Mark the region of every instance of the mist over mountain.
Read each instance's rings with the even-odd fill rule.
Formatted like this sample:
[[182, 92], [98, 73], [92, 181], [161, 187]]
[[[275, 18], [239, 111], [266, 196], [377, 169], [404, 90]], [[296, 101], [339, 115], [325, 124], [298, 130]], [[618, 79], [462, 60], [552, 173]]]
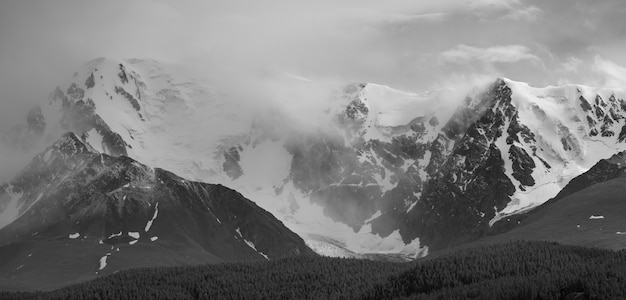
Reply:
[[[194, 180], [224, 184], [239, 191], [276, 216], [315, 247], [339, 247], [349, 253], [396, 253], [414, 257], [424, 255], [428, 248], [443, 248], [480, 237], [495, 222], [505, 216], [531, 209], [556, 195], [567, 182], [601, 159], [624, 148], [624, 90], [600, 89], [577, 85], [537, 88], [506, 79], [497, 79], [468, 88], [449, 89], [415, 94], [372, 83], [351, 84], [329, 88], [290, 74], [284, 79], [293, 81], [297, 92], [277, 95], [277, 99], [296, 98], [298, 103], [242, 101], [223, 92], [208, 81], [195, 79], [183, 69], [151, 60], [116, 60], [102, 58], [86, 63], [65, 85], [55, 88], [49, 98], [29, 111], [24, 121], [7, 132], [3, 140], [18, 149], [40, 149], [70, 130], [99, 152], [113, 156], [127, 156], [153, 167], [162, 167]], [[299, 97], [303, 91], [312, 91], [306, 98]]]
[[[174, 4], [161, 1], [54, 2], [37, 1], [0, 3], [0, 290], [51, 290], [121, 272], [146, 266], [157, 282], [175, 267], [186, 276], [223, 268], [225, 278], [261, 265], [284, 271], [292, 287], [255, 295], [301, 295], [301, 276], [309, 276], [313, 294], [362, 296], [383, 295], [422, 297], [411, 291], [488, 296], [477, 287], [428, 273], [418, 284], [412, 271], [428, 262], [466, 260], [473, 247], [488, 244], [492, 252], [514, 253], [508, 241], [535, 240], [620, 251], [626, 244], [621, 195], [626, 144], [626, 65], [623, 55], [626, 8], [621, 1], [458, 0], [430, 1], [320, 1], [305, 3], [282, 0], [222, 2], [183, 0]], [[520, 291], [496, 291], [491, 295], [535, 295], [547, 281], [560, 287], [560, 298], [594, 298], [602, 285], [581, 282], [580, 261], [566, 266], [567, 275], [535, 277], [525, 273], [511, 282], [492, 265], [498, 259], [480, 258], [481, 279], [501, 287], [519, 285]], [[332, 284], [327, 283], [345, 269], [322, 279], [315, 277], [334, 264], [355, 268], [355, 273]], [[561, 255], [595, 253], [622, 265], [622, 256], [565, 247]], [[177, 291], [210, 294], [191, 285], [207, 280], [206, 276]], [[235, 295], [231, 289], [241, 281], [230, 280], [217, 295]], [[519, 243], [528, 249], [549, 249], [550, 243]], [[375, 276], [358, 273], [378, 267], [388, 270]], [[320, 266], [307, 274], [297, 262]], [[319, 256], [347, 258], [345, 263]], [[561, 258], [546, 262], [546, 266], [562, 263]], [[364, 292], [366, 282], [378, 287]], [[194, 266], [222, 264], [219, 268]], [[335, 291], [340, 283], [347, 291]]]

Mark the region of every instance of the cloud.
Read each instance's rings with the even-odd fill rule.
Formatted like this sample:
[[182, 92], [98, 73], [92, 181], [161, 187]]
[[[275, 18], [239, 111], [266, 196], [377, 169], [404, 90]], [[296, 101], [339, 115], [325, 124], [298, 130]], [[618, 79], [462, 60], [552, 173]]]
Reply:
[[432, 13], [413, 15], [400, 14], [390, 15], [384, 18], [384, 21], [388, 23], [402, 23], [425, 22], [440, 22], [446, 20], [449, 16], [447, 13], [438, 12]]
[[523, 7], [525, 8], [514, 9], [505, 15], [501, 17], [501, 19], [518, 21], [522, 21], [524, 20], [534, 22], [540, 17], [543, 12], [542, 10], [535, 6]]
[[599, 74], [602, 78], [602, 82], [600, 82], [604, 87], [621, 88], [626, 88], [626, 68], [611, 61], [606, 60], [599, 56], [595, 56], [593, 65], [592, 69]]
[[522, 61], [541, 62], [540, 58], [532, 54], [530, 49], [521, 45], [514, 45], [496, 46], [485, 48], [479, 48], [466, 45], [457, 45], [457, 46], [442, 53], [440, 57], [444, 63], [458, 64], [479, 63], [485, 64], [502, 63], [513, 63]]
[[476, 10], [491, 10], [510, 9], [521, 4], [520, 0], [473, 0], [469, 2], [469, 7]]
[[473, 0], [468, 5], [471, 11], [472, 11], [477, 15], [484, 20], [491, 19], [502, 20], [525, 21], [536, 21], [543, 11], [538, 7], [531, 5], [527, 6], [520, 0]]
[[[199, 75], [215, 78], [235, 87], [246, 81], [264, 82], [271, 72], [286, 72], [315, 80], [330, 78], [348, 82], [363, 81], [390, 85], [400, 89], [417, 91], [434, 88], [441, 79], [461, 72], [483, 72], [485, 67], [497, 67], [498, 74], [536, 85], [548, 85], [563, 77], [561, 64], [566, 57], [575, 56], [588, 66], [594, 63], [594, 54], [620, 64], [624, 46], [622, 0], [607, 0], [590, 3], [586, 0], [450, 0], [428, 1], [402, 0], [341, 0], [298, 1], [284, 0], [181, 1], [149, 0], [123, 1], [31, 0], [27, 1], [0, 1], [0, 103], [17, 98], [17, 94], [30, 93], [20, 98], [38, 100], [37, 96], [48, 92], [67, 77], [85, 61], [102, 56], [117, 58], [148, 58], [194, 66]], [[582, 19], [594, 25], [595, 32], [584, 26]], [[584, 81], [583, 74], [576, 74], [571, 80]], [[7, 97], [7, 89], [14, 89], [15, 96]], [[543, 63], [547, 64], [545, 69], [537, 69]], [[32, 83], [19, 86], [16, 82]], [[474, 64], [472, 69], [462, 64]]]
[[582, 60], [576, 57], [570, 56], [565, 62], [561, 63], [561, 65], [562, 69], [566, 72], [570, 72], [574, 73], [579, 71], [583, 64]]

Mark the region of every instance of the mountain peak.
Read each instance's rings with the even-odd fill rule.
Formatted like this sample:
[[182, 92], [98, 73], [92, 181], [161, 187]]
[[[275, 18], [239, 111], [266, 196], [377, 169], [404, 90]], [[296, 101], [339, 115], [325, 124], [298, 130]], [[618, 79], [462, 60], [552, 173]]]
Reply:
[[71, 132], [67, 132], [51, 147], [61, 150], [68, 150], [74, 153], [96, 152], [92, 147], [80, 139], [75, 133]]
[[68, 159], [77, 155], [88, 154], [99, 154], [92, 146], [85, 142], [73, 132], [67, 132], [43, 153], [37, 156], [43, 160], [43, 161], [48, 162], [52, 157], [56, 157], [58, 156], [64, 159]]

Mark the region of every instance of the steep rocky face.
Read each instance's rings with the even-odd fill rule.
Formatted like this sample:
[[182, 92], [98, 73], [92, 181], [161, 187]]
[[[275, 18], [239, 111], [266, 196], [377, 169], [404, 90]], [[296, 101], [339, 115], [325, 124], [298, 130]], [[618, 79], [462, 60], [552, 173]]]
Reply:
[[[500, 80], [489, 93], [482, 95], [477, 108], [484, 110], [480, 118], [459, 123], [456, 117], [442, 129], [445, 135], [440, 135], [433, 141], [430, 151], [438, 159], [432, 160], [426, 169], [427, 175], [419, 196], [411, 200], [417, 204], [407, 213], [401, 204], [388, 211], [387, 223], [397, 222], [404, 237], [420, 237], [421, 241], [435, 248], [445, 247], [452, 242], [464, 242], [479, 236], [498, 211], [504, 209], [517, 189], [506, 174], [505, 161], [506, 155], [497, 143], [504, 137], [511, 146], [508, 157], [512, 162], [514, 172], [512, 176], [520, 181], [519, 189], [534, 185], [531, 174], [535, 165], [523, 148], [513, 145], [520, 142], [517, 133], [529, 131], [519, 124], [518, 117], [510, 99], [511, 90]], [[476, 114], [468, 113], [462, 107], [456, 114], [477, 116]], [[449, 153], [440, 144], [453, 145]], [[531, 135], [526, 135], [527, 140], [533, 139]]]
[[[344, 112], [335, 118], [336, 130], [316, 135], [293, 134], [284, 145], [291, 155], [291, 170], [283, 185], [292, 184], [313, 202], [322, 205], [326, 216], [350, 226], [357, 232], [365, 225], [371, 225], [372, 233], [387, 236], [399, 230], [404, 242], [410, 242], [417, 238], [431, 249], [438, 249], [473, 240], [490, 231], [490, 226], [505, 216], [539, 205], [557, 193], [569, 179], [562, 173], [574, 173], [601, 158], [596, 156], [625, 148], [615, 133], [624, 127], [622, 101], [614, 94], [595, 95], [593, 102], [586, 101], [590, 93], [574, 86], [540, 92], [507, 80], [500, 79], [483, 92], [468, 96], [454, 114], [447, 118], [435, 114], [425, 115], [416, 111], [414, 118], [404, 125], [382, 126], [379, 122], [382, 114], [368, 98], [367, 85], [356, 85], [346, 91], [350, 96]], [[238, 146], [238, 152], [252, 151], [259, 142], [254, 145], [244, 144]], [[282, 191], [280, 187], [275, 193], [281, 198]], [[550, 111], [556, 105], [562, 112]]]
[[[183, 263], [193, 263], [248, 260], [260, 260], [302, 255], [314, 255], [301, 239], [270, 214], [236, 192], [223, 186], [188, 181], [162, 169], [152, 169], [127, 157], [115, 157], [99, 153], [73, 133], [69, 133], [43, 153], [35, 157], [31, 164], [11, 182], [0, 188], [0, 247], [26, 243], [48, 247], [45, 241], [59, 240], [67, 243], [78, 242], [90, 253], [98, 253], [113, 261], [122, 247], [122, 258], [128, 259], [137, 254], [133, 247], [162, 249], [144, 255], [154, 255], [154, 266], [163, 265], [158, 258], [166, 251], [183, 251], [168, 258]], [[130, 264], [117, 265], [116, 269], [137, 266]], [[62, 253], [49, 254], [54, 256]]]
[[[529, 195], [548, 183], [546, 177], [560, 178], [551, 164], [567, 164], [567, 157], [582, 161], [581, 153], [585, 145], [585, 136], [592, 137], [594, 129], [604, 132], [608, 143], [615, 145], [613, 149], [622, 149], [623, 145], [609, 133], [623, 125], [617, 124], [624, 112], [613, 94], [607, 104], [599, 94], [592, 108], [585, 111], [585, 105], [580, 106], [595, 123], [589, 125], [588, 129], [578, 125], [577, 131], [588, 131], [582, 137], [572, 134], [567, 126], [549, 118], [539, 105], [530, 105], [534, 118], [529, 120], [524, 103], [514, 101], [512, 89], [506, 81], [499, 80], [490, 91], [479, 97], [479, 105], [475, 105], [470, 113], [464, 108], [442, 129], [449, 141], [442, 142], [441, 135], [432, 144], [431, 151], [443, 149], [439, 144], [453, 144], [451, 152], [438, 151], [427, 170], [429, 179], [422, 190], [414, 208], [403, 217], [404, 212], [399, 205], [388, 211], [392, 216], [385, 219], [385, 215], [378, 219], [387, 227], [389, 223], [400, 222], [401, 234], [409, 240], [417, 236], [424, 243], [436, 249], [473, 240], [487, 232], [502, 210], [520, 200], [525, 193]], [[540, 122], [553, 123], [561, 142], [556, 147], [545, 142], [547, 132], [533, 131], [530, 127], [541, 128]], [[477, 120], [464, 121], [463, 115], [480, 116]], [[610, 107], [611, 116], [597, 113]], [[554, 153], [562, 152], [560, 159], [554, 160]], [[487, 107], [482, 113], [476, 111], [476, 107]], [[470, 124], [466, 129], [458, 124]], [[572, 119], [582, 119], [576, 114]]]

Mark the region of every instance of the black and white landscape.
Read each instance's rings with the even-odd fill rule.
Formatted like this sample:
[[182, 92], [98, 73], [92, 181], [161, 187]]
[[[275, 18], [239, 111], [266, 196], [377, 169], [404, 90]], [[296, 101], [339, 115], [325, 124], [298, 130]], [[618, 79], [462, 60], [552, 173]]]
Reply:
[[618, 299], [626, 297], [626, 133], [625, 5], [619, 1], [457, 0], [417, 3], [413, 1], [322, 1], [306, 3], [273, 0], [263, 4], [251, 1], [231, 3], [183, 1], [179, 3], [141, 1], [94, 3], [8, 1], [0, 5], [0, 299], [186, 298], [351, 299]]

